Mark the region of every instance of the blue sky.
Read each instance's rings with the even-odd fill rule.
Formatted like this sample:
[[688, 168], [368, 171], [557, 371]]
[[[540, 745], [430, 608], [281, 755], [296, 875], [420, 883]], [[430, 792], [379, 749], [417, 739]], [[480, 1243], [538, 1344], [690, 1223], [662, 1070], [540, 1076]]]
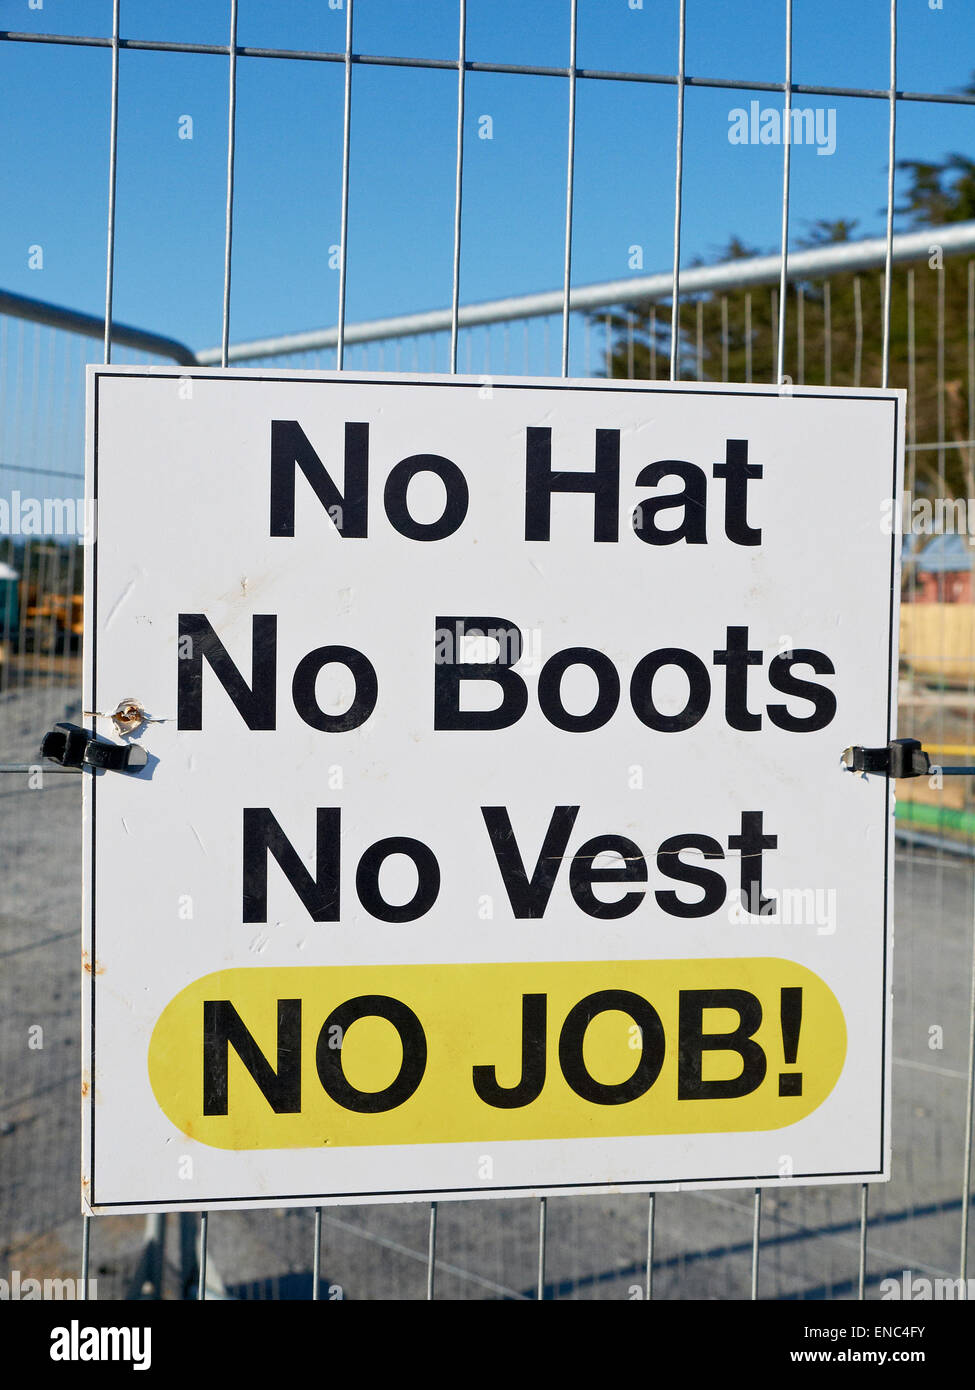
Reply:
[[[226, 147], [227, 59], [123, 50], [120, 64], [120, 119], [115, 317], [177, 337], [199, 349], [220, 342]], [[238, 69], [237, 154], [231, 339], [236, 340], [326, 326], [336, 320], [338, 273], [329, 267], [329, 247], [339, 240], [343, 73], [340, 65], [240, 58]], [[98, 314], [103, 306], [111, 58], [108, 51], [0, 41], [0, 188], [0, 287]], [[451, 288], [456, 73], [362, 66], [354, 69], [348, 315], [351, 320], [446, 306]], [[561, 285], [568, 84], [556, 78], [471, 73], [468, 77], [461, 296], [464, 303]], [[645, 272], [669, 267], [671, 252], [676, 92], [671, 86], [579, 81], [573, 279], [578, 284], [631, 275], [629, 247], [641, 246]], [[713, 258], [733, 234], [763, 250], [777, 246], [782, 150], [776, 146], [731, 146], [728, 113], [756, 94], [690, 88], [686, 107], [684, 261]], [[798, 240], [817, 216], [858, 218], [863, 235], [883, 231], [888, 114], [884, 102], [802, 97], [800, 104], [834, 104], [838, 147], [831, 157], [799, 145], [793, 149], [793, 237]], [[887, 85], [888, 0], [795, 0], [794, 80], [879, 87]], [[690, 75], [774, 82], [782, 77], [785, 7], [781, 0], [688, 0], [687, 69]], [[677, 54], [677, 0], [579, 0], [579, 65], [672, 74]], [[906, 90], [957, 91], [975, 71], [975, 5], [949, 0], [933, 11], [927, 0], [900, 0], [899, 85]], [[568, 59], [570, 0], [468, 0], [468, 58], [486, 61], [564, 65]], [[457, 0], [356, 0], [354, 47], [360, 53], [453, 58], [457, 43]], [[240, 44], [337, 50], [344, 46], [345, 13], [322, 0], [240, 0]], [[123, 37], [226, 43], [230, 0], [121, 0]], [[975, 108], [900, 104], [897, 156], [917, 159], [975, 150]], [[112, 0], [0, 0], [0, 29], [110, 35]], [[43, 270], [28, 269], [29, 247], [43, 247]], [[193, 140], [178, 139], [180, 117], [192, 116]], [[492, 117], [493, 140], [477, 138], [483, 115]]]

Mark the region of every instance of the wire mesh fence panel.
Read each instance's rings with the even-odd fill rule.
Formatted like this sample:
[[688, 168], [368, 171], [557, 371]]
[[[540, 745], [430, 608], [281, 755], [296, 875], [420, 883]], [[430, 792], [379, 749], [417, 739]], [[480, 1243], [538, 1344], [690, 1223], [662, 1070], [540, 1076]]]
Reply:
[[[936, 762], [975, 763], [975, 197], [964, 159], [942, 183], [922, 170], [913, 187], [914, 232], [893, 237], [896, 130], [903, 113], [975, 106], [973, 91], [906, 90], [897, 68], [897, 3], [879, 9], [874, 35], [881, 72], [871, 86], [793, 81], [792, 0], [774, 6], [777, 65], [767, 81], [749, 72], [688, 73], [687, 36], [695, 53], [695, 0], [666, 7], [673, 35], [666, 62], [632, 71], [622, 51], [612, 67], [577, 62], [580, 18], [588, 41], [594, 10], [566, 0], [557, 62], [469, 56], [473, 3], [450, 4], [442, 53], [369, 52], [357, 35], [375, 36], [367, 6], [348, 0], [329, 42], [290, 49], [240, 38], [237, 0], [215, 7], [197, 31], [184, 9], [173, 29], [126, 32], [126, 4], [103, 5], [89, 35], [44, 28], [0, 32], [0, 60], [44, 62], [44, 50], [100, 49], [111, 113], [104, 187], [86, 192], [107, 224], [104, 342], [75, 314], [4, 293], [0, 302], [0, 806], [5, 869], [0, 890], [0, 1048], [5, 1086], [0, 1104], [0, 1261], [26, 1278], [73, 1280], [80, 1272], [83, 1231], [78, 1216], [79, 1093], [85, 1086], [77, 1054], [80, 936], [79, 776], [40, 763], [39, 739], [59, 719], [81, 720], [82, 556], [98, 525], [84, 503], [85, 363], [99, 361], [393, 372], [462, 372], [489, 384], [498, 375], [561, 376], [907, 388], [908, 402], [905, 495], [878, 501], [877, 525], [904, 532], [898, 735], [919, 738]], [[214, 1213], [201, 1250], [199, 1219], [100, 1218], [91, 1232], [90, 1274], [101, 1297], [196, 1297], [201, 1277], [211, 1298], [593, 1299], [692, 1298], [835, 1299], [906, 1295], [912, 1278], [948, 1282], [969, 1274], [975, 784], [934, 773], [898, 785], [892, 1182], [871, 1187], [866, 1219], [862, 1190], [844, 1186], [585, 1197], [412, 1205], [330, 1207], [319, 1222], [309, 1208]], [[215, 297], [222, 342], [198, 349], [113, 324], [113, 275], [129, 234], [115, 212], [118, 148], [136, 114], [119, 103], [119, 66], [150, 52], [180, 65], [209, 63], [204, 83], [222, 124], [220, 197], [227, 207], [206, 235], [222, 272]], [[238, 163], [256, 157], [240, 138], [236, 76], [263, 67], [319, 72], [331, 95], [334, 201], [319, 252], [336, 256], [334, 302], [320, 330], [232, 340], [234, 221], [242, 216]], [[856, 132], [881, 118], [887, 177], [886, 235], [867, 245], [841, 224], [816, 228], [805, 246], [795, 242], [790, 139], [780, 139], [768, 256], [736, 253], [708, 267], [681, 261], [681, 228], [713, 150], [695, 147], [696, 100], [738, 101], [747, 128], [756, 94], [800, 134], [840, 103]], [[360, 78], [391, 83], [402, 68], [447, 83], [459, 140], [442, 158], [442, 213], [452, 259], [449, 307], [365, 321], [347, 313], [357, 274], [355, 196], [369, 185], [369, 170], [356, 162], [356, 99], [367, 99]], [[466, 302], [461, 251], [471, 232], [471, 158], [490, 118], [463, 103], [474, 80], [558, 86], [560, 156], [545, 152], [562, 288], [525, 294], [512, 266], [504, 300]], [[659, 204], [673, 224], [673, 268], [584, 287], [573, 274], [574, 186], [598, 162], [576, 107], [577, 93], [637, 86], [668, 102], [667, 172], [654, 181]], [[151, 492], [133, 477], [135, 524], [152, 525]], [[804, 534], [799, 516], [796, 540], [830, 560], [830, 537]], [[829, 61], [843, 68], [839, 33]], [[153, 1248], [163, 1275], [149, 1278]]]

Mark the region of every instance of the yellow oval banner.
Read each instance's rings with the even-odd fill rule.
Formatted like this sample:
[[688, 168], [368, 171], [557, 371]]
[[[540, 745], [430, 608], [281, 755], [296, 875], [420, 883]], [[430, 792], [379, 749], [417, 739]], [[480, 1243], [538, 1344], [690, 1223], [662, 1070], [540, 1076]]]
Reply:
[[846, 1051], [846, 1028], [838, 1001], [818, 975], [786, 959], [753, 959], [245, 968], [217, 972], [193, 982], [171, 1001], [155, 1024], [148, 1055], [150, 1083], [161, 1108], [180, 1132], [224, 1150], [550, 1139], [771, 1130], [799, 1121], [820, 1106], [840, 1077]]

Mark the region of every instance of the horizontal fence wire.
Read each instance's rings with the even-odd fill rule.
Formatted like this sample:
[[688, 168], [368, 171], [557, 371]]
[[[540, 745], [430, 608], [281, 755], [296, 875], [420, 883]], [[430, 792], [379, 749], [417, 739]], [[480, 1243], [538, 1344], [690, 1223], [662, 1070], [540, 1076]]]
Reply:
[[[346, 52], [327, 52], [241, 45], [232, 49], [238, 58], [269, 59], [346, 64]], [[456, 60], [353, 53], [348, 61], [353, 65], [428, 70], [457, 70]], [[215, 44], [192, 44], [167, 41], [123, 38], [118, 45], [122, 50], [163, 52], [230, 57], [230, 46]], [[462, 64], [465, 72], [476, 73], [569, 78], [571, 69], [557, 65], [512, 64], [467, 60]], [[654, 74], [621, 70], [578, 67], [573, 74], [580, 80], [605, 81], [677, 86], [680, 80], [676, 74]], [[45, 34], [0, 30], [0, 42], [48, 44], [102, 48], [112, 48], [112, 39], [103, 37]], [[784, 94], [787, 84], [746, 79], [685, 76], [686, 86], [718, 90], [743, 90]], [[864, 98], [889, 102], [890, 89], [799, 83], [792, 83], [793, 94]], [[975, 94], [898, 90], [895, 94], [898, 101], [963, 105], [975, 105]]]

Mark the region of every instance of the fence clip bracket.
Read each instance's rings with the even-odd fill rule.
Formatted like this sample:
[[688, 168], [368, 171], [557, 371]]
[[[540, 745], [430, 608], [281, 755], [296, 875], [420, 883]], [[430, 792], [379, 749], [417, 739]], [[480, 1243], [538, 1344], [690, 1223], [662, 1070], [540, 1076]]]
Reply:
[[870, 748], [855, 746], [845, 749], [841, 755], [841, 762], [848, 771], [863, 773], [873, 773], [896, 779], [916, 777], [929, 774], [931, 761], [918, 740], [906, 738], [893, 740], [884, 748]]
[[148, 759], [145, 749], [136, 744], [120, 745], [98, 738], [82, 727], [69, 723], [58, 723], [44, 736], [40, 750], [43, 757], [67, 767], [123, 771], [137, 771], [146, 766]]

